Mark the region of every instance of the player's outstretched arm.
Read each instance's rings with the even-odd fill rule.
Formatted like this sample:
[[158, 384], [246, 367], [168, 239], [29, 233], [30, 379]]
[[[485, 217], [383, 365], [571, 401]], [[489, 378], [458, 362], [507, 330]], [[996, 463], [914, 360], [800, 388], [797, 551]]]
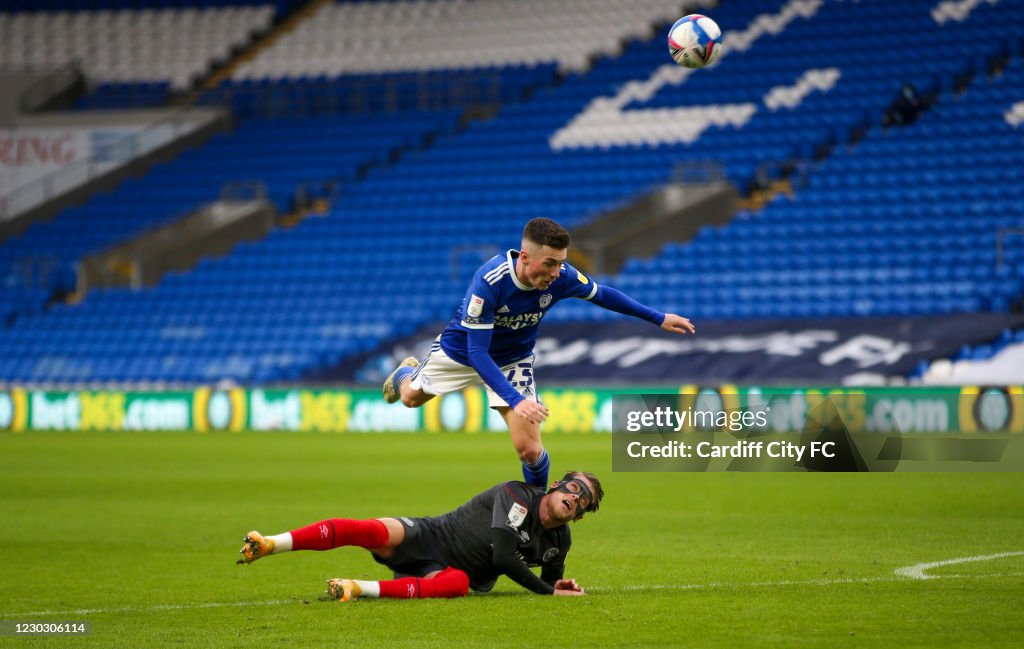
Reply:
[[679, 334], [694, 333], [695, 329], [689, 320], [675, 314], [666, 314], [651, 308], [637, 301], [623, 292], [608, 286], [600, 285], [590, 301], [606, 309], [648, 321], [666, 331]]
[[517, 537], [510, 531], [499, 528], [492, 528], [491, 534], [492, 544], [492, 564], [497, 571], [511, 579], [521, 586], [538, 594], [557, 594], [555, 588], [533, 573], [517, 552]]

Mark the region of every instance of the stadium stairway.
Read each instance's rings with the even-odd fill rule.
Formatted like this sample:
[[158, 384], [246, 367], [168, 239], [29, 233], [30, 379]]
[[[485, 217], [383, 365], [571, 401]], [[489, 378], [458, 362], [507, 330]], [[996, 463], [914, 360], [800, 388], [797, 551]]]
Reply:
[[251, 44], [237, 55], [216, 70], [201, 82], [200, 86], [204, 89], [210, 89], [214, 88], [225, 79], [229, 78], [237, 69], [258, 56], [263, 51], [271, 47], [304, 21], [309, 19], [317, 13], [322, 6], [328, 4], [331, 0], [313, 0], [304, 3], [285, 16], [282, 12], [278, 12], [279, 24], [271, 31]]

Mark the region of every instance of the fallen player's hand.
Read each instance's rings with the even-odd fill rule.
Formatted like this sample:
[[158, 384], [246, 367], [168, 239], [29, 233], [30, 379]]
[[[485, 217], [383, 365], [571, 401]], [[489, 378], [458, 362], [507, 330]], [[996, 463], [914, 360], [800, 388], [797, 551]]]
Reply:
[[585, 591], [577, 583], [575, 579], [559, 579], [554, 585], [554, 595], [569, 596], [580, 596], [585, 595]]
[[686, 333], [695, 334], [695, 327], [688, 319], [672, 313], [667, 313], [660, 327], [662, 329], [671, 333], [686, 334]]
[[532, 423], [541, 424], [550, 414], [549, 410], [544, 406], [537, 402], [525, 399], [514, 408], [514, 412], [521, 417]]

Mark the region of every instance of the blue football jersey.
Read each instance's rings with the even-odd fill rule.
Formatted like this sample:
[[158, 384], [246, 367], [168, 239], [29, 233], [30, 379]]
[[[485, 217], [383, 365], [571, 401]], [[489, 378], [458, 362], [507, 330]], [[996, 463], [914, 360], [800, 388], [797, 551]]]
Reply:
[[542, 291], [525, 285], [516, 278], [515, 263], [520, 251], [510, 250], [504, 255], [498, 255], [483, 264], [476, 272], [459, 309], [440, 337], [441, 347], [448, 356], [459, 363], [469, 365], [467, 349], [467, 332], [471, 329], [494, 329], [488, 353], [499, 367], [521, 360], [531, 355], [537, 337], [539, 324], [549, 309], [562, 299], [575, 298], [590, 300], [597, 292], [597, 284], [566, 262], [562, 263], [559, 277]]

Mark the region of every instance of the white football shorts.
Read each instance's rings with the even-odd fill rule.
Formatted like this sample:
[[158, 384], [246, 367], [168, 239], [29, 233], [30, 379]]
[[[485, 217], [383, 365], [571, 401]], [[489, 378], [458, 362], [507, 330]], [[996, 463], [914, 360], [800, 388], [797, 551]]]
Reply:
[[[430, 353], [415, 370], [410, 380], [409, 386], [414, 389], [419, 389], [428, 394], [441, 395], [462, 390], [468, 387], [484, 385], [488, 399], [488, 406], [492, 408], [509, 405], [483, 382], [482, 378], [473, 368], [459, 363], [448, 357], [438, 343], [434, 343]], [[501, 370], [512, 385], [524, 398], [539, 403], [533, 372], [534, 354], [519, 361], [503, 366]]]

